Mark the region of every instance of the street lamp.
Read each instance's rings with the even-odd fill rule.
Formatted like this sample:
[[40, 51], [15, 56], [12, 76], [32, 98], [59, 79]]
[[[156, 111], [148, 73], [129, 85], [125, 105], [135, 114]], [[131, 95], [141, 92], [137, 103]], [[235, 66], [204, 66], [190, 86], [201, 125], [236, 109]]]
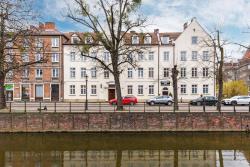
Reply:
[[86, 93], [85, 106], [85, 111], [88, 110], [88, 98], [87, 100], [88, 96], [87, 93], [88, 95], [88, 85], [87, 87], [88, 79], [88, 75], [85, 75], [86, 83], [86, 92], [84, 93]]

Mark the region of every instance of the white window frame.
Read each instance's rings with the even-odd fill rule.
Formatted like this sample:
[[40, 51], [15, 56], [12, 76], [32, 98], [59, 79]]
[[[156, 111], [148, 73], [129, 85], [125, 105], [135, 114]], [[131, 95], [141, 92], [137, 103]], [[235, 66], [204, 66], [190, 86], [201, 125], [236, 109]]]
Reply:
[[76, 68], [74, 67], [70, 67], [70, 78], [76, 78]]
[[209, 68], [208, 67], [204, 67], [202, 68], [203, 76], [204, 77], [208, 77], [209, 75]]
[[70, 89], [69, 94], [71, 95], [75, 95], [76, 94], [75, 85], [69, 85], [70, 88], [68, 89]]
[[143, 78], [144, 73], [144, 69], [142, 68], [138, 68], [138, 78]]
[[133, 68], [128, 68], [128, 78], [133, 78]]
[[169, 61], [169, 51], [164, 51], [163, 54], [163, 60], [165, 61]]
[[58, 63], [59, 61], [59, 53], [52, 53], [51, 56], [51, 62], [54, 63]]
[[197, 94], [198, 92], [198, 85], [197, 84], [193, 84], [192, 87], [191, 92], [192, 90], [192, 94]]
[[207, 51], [203, 51], [202, 60], [205, 61], [209, 61], [209, 52]]
[[91, 85], [91, 95], [97, 95], [97, 86], [95, 85]]
[[149, 85], [149, 95], [154, 95], [154, 85]]
[[192, 51], [192, 59], [193, 61], [197, 61], [198, 59], [198, 52], [196, 51]]
[[169, 73], [169, 68], [163, 68], [163, 76], [164, 78], [168, 78], [170, 76]]
[[192, 70], [192, 77], [197, 77], [198, 76], [197, 72], [197, 68], [195, 67], [193, 67]]
[[185, 84], [181, 84], [180, 87], [181, 94], [186, 94], [187, 93], [186, 89], [187, 91], [187, 86]]
[[38, 61], [42, 60], [42, 56], [43, 57], [41, 53], [36, 53], [35, 56], [35, 61]]
[[25, 62], [29, 62], [29, 54], [27, 53], [22, 53], [22, 61]]
[[198, 44], [198, 37], [196, 36], [192, 36], [191, 39], [191, 43], [194, 44]]
[[36, 78], [42, 78], [43, 76], [43, 70], [41, 68], [37, 68], [39, 69], [36, 69]]
[[139, 44], [139, 36], [137, 35], [133, 35], [131, 38], [131, 43], [134, 44]]
[[152, 51], [150, 51], [148, 55], [148, 59], [149, 61], [153, 61], [154, 59], [154, 52]]
[[148, 33], [144, 38], [144, 44], [151, 44], [151, 39], [152, 39], [150, 35]]
[[51, 73], [52, 77], [53, 78], [59, 78], [59, 68], [52, 68], [52, 72], [51, 70], [52, 74]]
[[75, 62], [76, 60], [76, 53], [74, 52], [70, 52], [70, 60], [71, 62]]
[[149, 71], [148, 76], [150, 78], [154, 78], [154, 68], [153, 67], [149, 67], [148, 70], [149, 70], [148, 73]]
[[97, 78], [97, 71], [96, 67], [92, 67], [91, 70], [91, 77], [93, 78]]
[[51, 38], [51, 47], [54, 48], [58, 48], [60, 44], [59, 39], [59, 37], [55, 37]]
[[109, 70], [104, 70], [104, 79], [109, 79]]
[[203, 87], [203, 94], [208, 94], [209, 90], [209, 85], [208, 84], [204, 84]]
[[82, 95], [86, 95], [86, 85], [80, 85], [80, 94]]
[[186, 77], [186, 68], [184, 67], [182, 67], [180, 71], [181, 71], [181, 76], [179, 77], [184, 78]]
[[143, 85], [138, 85], [138, 95], [143, 95]]
[[180, 61], [187, 61], [187, 52], [185, 51], [181, 51], [180, 55], [181, 55]]
[[82, 67], [81, 67], [80, 71], [81, 69], [81, 78], [85, 78], [87, 74], [87, 72], [86, 68]]
[[133, 85], [128, 85], [127, 87], [127, 91], [128, 95], [132, 95], [133, 93]]

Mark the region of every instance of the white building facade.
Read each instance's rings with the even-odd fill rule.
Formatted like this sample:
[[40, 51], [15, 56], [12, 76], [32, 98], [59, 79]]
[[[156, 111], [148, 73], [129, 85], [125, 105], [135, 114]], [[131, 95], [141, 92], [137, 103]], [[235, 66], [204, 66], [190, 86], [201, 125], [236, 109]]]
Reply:
[[[201, 95], [215, 95], [214, 87], [215, 83], [213, 72], [214, 66], [214, 60], [213, 51], [209, 48], [201, 45], [201, 41], [208, 38], [208, 35], [205, 31], [194, 18], [189, 25], [185, 25], [183, 32], [167, 33], [161, 33], [157, 30], [152, 33], [143, 33], [129, 32], [130, 44], [138, 47], [145, 46], [147, 49], [143, 51], [136, 56], [138, 66], [135, 69], [129, 65], [123, 66], [124, 70], [120, 78], [122, 95], [133, 95], [137, 97], [139, 101], [144, 101], [152, 97], [159, 95], [172, 95], [173, 91], [171, 75], [171, 70], [176, 63], [179, 71], [178, 84], [179, 99], [184, 101], [199, 97]], [[80, 33], [68, 33], [69, 41], [63, 45], [64, 51], [64, 101], [85, 101], [87, 91], [89, 101], [106, 101], [116, 97], [114, 80], [112, 74], [98, 67], [98, 63], [89, 58], [81, 56], [77, 42], [77, 38], [81, 38]], [[93, 47], [89, 49], [89, 54], [102, 58], [106, 63], [111, 62], [109, 53], [102, 49]], [[85, 37], [85, 45], [92, 42], [91, 36]], [[88, 76], [87, 89], [86, 88], [86, 75]]]

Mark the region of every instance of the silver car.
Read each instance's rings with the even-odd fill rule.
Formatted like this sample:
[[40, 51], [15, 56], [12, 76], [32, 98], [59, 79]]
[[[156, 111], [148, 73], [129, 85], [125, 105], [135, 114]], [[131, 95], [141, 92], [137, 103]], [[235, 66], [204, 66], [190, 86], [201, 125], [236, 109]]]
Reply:
[[235, 97], [230, 97], [232, 98], [222, 100], [222, 103], [225, 105], [235, 105], [239, 104], [240, 105], [249, 105], [250, 101], [250, 96], [233, 96]]
[[173, 98], [170, 96], [162, 95], [164, 96], [158, 96], [150, 99], [146, 101], [147, 104], [152, 105], [159, 104], [172, 105], [173, 102]]

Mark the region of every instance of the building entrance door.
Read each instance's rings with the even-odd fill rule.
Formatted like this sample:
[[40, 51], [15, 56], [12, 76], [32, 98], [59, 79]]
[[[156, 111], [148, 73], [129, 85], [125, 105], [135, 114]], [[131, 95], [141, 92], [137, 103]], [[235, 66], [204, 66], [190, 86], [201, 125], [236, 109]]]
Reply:
[[108, 100], [114, 99], [115, 97], [115, 89], [108, 89]]
[[51, 101], [59, 101], [59, 84], [52, 84], [51, 87]]
[[29, 94], [30, 90], [29, 89], [29, 85], [27, 84], [23, 84], [21, 87], [21, 99], [24, 101], [29, 101], [30, 97], [30, 92]]
[[164, 87], [162, 91], [162, 95], [168, 95], [169, 93], [168, 92], [168, 88], [166, 87]]
[[42, 101], [43, 99], [43, 85], [35, 85], [35, 100], [38, 101]]

